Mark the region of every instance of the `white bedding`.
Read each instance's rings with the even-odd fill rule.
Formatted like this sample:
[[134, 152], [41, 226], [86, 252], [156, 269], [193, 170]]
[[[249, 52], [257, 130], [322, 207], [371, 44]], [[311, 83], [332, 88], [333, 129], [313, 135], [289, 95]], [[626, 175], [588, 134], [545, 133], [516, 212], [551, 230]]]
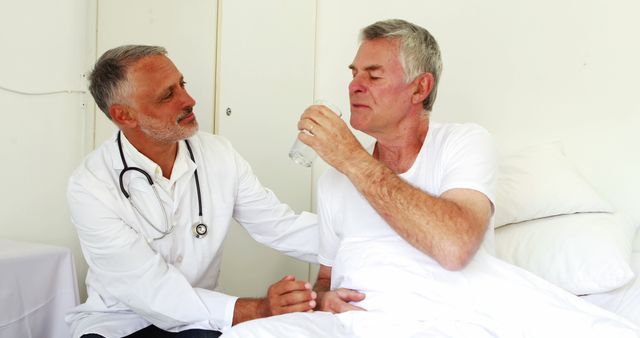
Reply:
[[624, 286], [610, 292], [594, 294], [581, 297], [590, 302], [624, 317], [634, 322], [635, 324], [640, 326], [640, 231], [636, 234], [630, 264], [636, 276], [631, 282]]
[[365, 312], [356, 311], [335, 315], [321, 312], [289, 314], [247, 322], [236, 326], [224, 333], [223, 337], [333, 337], [444, 337], [561, 338], [571, 337], [592, 338], [612, 337], [621, 338], [640, 337], [638, 327], [623, 318], [584, 301], [524, 270], [497, 259], [481, 250], [463, 271], [451, 272], [420, 261], [429, 257], [419, 253], [403, 241], [385, 239], [374, 242], [367, 241], [343, 243], [334, 266], [332, 278], [340, 279], [339, 286], [362, 290], [366, 295], [366, 300], [357, 304], [369, 310]]

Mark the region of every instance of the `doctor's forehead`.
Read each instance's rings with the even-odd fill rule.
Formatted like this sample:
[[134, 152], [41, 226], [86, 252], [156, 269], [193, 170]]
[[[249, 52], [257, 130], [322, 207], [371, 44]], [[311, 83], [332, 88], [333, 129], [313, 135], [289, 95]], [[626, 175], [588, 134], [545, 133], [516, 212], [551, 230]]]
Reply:
[[128, 74], [131, 79], [136, 78], [146, 78], [150, 77], [155, 78], [159, 78], [163, 76], [179, 74], [180, 73], [176, 67], [170, 59], [163, 55], [154, 55], [150, 56], [147, 56], [138, 60], [128, 67]]
[[144, 85], [159, 88], [168, 87], [182, 79], [182, 75], [170, 59], [162, 55], [151, 56], [145, 57], [132, 64], [128, 70], [128, 79], [137, 86]]

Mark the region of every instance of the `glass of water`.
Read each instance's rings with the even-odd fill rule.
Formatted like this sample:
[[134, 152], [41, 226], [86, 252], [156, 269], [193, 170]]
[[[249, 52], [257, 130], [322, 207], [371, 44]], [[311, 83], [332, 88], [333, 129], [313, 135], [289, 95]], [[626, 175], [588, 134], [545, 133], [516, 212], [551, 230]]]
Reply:
[[[294, 144], [289, 152], [289, 156], [294, 162], [298, 164], [306, 167], [310, 167], [317, 156], [316, 152], [312, 148], [305, 144], [296, 137]], [[342, 117], [341, 110], [331, 103], [325, 100], [316, 100], [313, 105], [322, 105], [326, 107], [335, 113], [340, 117]], [[301, 131], [313, 136], [313, 134], [305, 129]]]

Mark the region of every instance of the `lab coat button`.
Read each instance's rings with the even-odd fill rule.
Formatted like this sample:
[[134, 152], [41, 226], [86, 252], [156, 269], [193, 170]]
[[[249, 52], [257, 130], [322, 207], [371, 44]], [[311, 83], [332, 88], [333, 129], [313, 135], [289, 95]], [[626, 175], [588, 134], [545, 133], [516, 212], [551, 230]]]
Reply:
[[176, 260], [177, 263], [181, 263], [183, 259], [183, 258], [182, 256], [178, 256]]

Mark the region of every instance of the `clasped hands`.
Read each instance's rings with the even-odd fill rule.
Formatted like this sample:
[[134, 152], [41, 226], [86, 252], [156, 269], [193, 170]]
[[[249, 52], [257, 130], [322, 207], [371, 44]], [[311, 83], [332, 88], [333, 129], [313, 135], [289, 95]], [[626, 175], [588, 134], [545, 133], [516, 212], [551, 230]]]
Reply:
[[333, 313], [338, 313], [355, 310], [364, 310], [363, 308], [350, 304], [351, 301], [362, 301], [366, 296], [358, 291], [342, 288], [330, 291], [319, 292], [313, 291], [310, 283], [300, 280], [296, 280], [294, 276], [288, 275], [279, 281], [270, 286], [267, 293], [267, 297], [263, 299], [262, 310], [264, 317], [283, 314], [293, 312], [302, 312], [325, 311]]

